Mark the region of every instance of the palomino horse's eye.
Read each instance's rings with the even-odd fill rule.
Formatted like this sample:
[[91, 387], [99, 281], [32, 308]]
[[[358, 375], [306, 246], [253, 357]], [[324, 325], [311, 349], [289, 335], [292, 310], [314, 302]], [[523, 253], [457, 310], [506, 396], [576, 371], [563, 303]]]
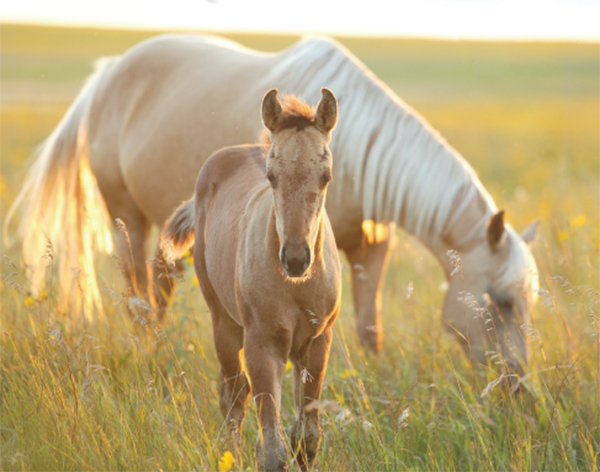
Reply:
[[332, 176], [330, 171], [327, 171], [323, 176], [321, 180], [321, 183], [322, 187], [326, 187], [328, 183], [332, 180]]
[[266, 175], [267, 178], [271, 185], [272, 186], [276, 185], [275, 184], [275, 177], [271, 171], [269, 170]]

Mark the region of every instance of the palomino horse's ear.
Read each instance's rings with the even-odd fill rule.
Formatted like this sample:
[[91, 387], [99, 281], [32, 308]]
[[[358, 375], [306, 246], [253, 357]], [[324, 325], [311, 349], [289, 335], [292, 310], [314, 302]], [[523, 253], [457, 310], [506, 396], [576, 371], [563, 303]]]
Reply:
[[487, 233], [488, 241], [492, 249], [495, 249], [499, 246], [503, 239], [505, 229], [504, 224], [504, 210], [500, 210], [498, 213], [491, 217], [488, 223]]
[[277, 97], [278, 89], [272, 89], [266, 93], [262, 101], [262, 118], [264, 126], [271, 132], [275, 132], [280, 125], [283, 119], [283, 113], [281, 104]]
[[522, 238], [527, 245], [531, 247], [535, 239], [540, 222], [539, 218], [533, 222], [526, 227], [521, 234]]
[[316, 126], [327, 134], [332, 131], [336, 124], [338, 116], [338, 106], [337, 101], [333, 93], [328, 88], [322, 88], [322, 97], [317, 107], [315, 116]]

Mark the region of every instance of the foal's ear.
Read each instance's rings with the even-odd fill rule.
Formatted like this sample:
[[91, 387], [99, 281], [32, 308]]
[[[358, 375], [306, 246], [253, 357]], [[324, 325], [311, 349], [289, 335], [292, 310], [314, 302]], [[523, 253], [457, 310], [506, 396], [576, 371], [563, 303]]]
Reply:
[[496, 249], [500, 245], [503, 240], [504, 233], [505, 229], [504, 222], [504, 210], [500, 210], [500, 211], [490, 218], [488, 222], [487, 235], [489, 243], [492, 249]]
[[278, 89], [272, 89], [266, 93], [262, 101], [262, 118], [264, 126], [271, 132], [275, 132], [280, 125], [283, 119], [283, 113], [281, 104], [277, 97]]
[[322, 88], [322, 97], [317, 107], [315, 118], [315, 123], [317, 127], [326, 133], [328, 133], [332, 131], [336, 124], [338, 116], [338, 106], [337, 101], [333, 93], [328, 88]]

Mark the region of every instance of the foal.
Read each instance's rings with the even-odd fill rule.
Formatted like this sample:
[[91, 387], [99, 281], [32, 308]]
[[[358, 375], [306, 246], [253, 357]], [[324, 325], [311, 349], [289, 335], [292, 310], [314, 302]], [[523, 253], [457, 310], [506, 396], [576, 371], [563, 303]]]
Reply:
[[[321, 437], [317, 408], [306, 413], [305, 406], [320, 397], [331, 341], [331, 327], [339, 311], [341, 291], [340, 263], [332, 230], [324, 206], [327, 187], [332, 175], [332, 158], [329, 150], [330, 134], [337, 121], [337, 101], [330, 90], [322, 88], [322, 97], [315, 112], [297, 98], [289, 97], [281, 104], [274, 89], [268, 92], [262, 101], [262, 118], [269, 135], [268, 144], [225, 148], [215, 153], [204, 165], [197, 179], [195, 197], [181, 205], [166, 223], [161, 235], [171, 255], [177, 257], [194, 244], [194, 264], [201, 288], [212, 316], [214, 341], [221, 368], [220, 408], [238, 443], [248, 395], [252, 389], [259, 416], [261, 432], [257, 446], [258, 469], [283, 470], [287, 463], [287, 451], [279, 420], [282, 380], [288, 358], [293, 365], [295, 402], [298, 409], [298, 418], [292, 433], [291, 444], [298, 463], [304, 470], [313, 463]], [[240, 355], [242, 348], [247, 372], [242, 370]]]

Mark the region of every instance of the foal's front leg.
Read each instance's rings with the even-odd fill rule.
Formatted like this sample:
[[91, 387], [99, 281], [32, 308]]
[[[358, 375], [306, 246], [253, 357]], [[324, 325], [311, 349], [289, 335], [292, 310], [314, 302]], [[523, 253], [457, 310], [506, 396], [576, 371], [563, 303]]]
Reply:
[[280, 422], [279, 412], [281, 401], [281, 387], [291, 341], [286, 331], [274, 339], [266, 339], [264, 334], [257, 328], [250, 328], [246, 334], [244, 342], [244, 353], [247, 371], [250, 379], [253, 394], [259, 417], [260, 427], [259, 440], [257, 446], [257, 469], [268, 471], [284, 471], [287, 464], [287, 450]]
[[313, 340], [305, 358], [294, 362], [294, 386], [295, 400], [298, 410], [298, 419], [295, 427], [293, 428], [291, 442], [293, 450], [297, 453], [297, 462], [302, 470], [306, 470], [313, 465], [321, 438], [321, 432], [319, 424], [319, 409], [315, 408], [308, 412], [304, 408], [313, 401], [320, 399], [328, 358], [332, 335], [329, 327], [319, 336]]

